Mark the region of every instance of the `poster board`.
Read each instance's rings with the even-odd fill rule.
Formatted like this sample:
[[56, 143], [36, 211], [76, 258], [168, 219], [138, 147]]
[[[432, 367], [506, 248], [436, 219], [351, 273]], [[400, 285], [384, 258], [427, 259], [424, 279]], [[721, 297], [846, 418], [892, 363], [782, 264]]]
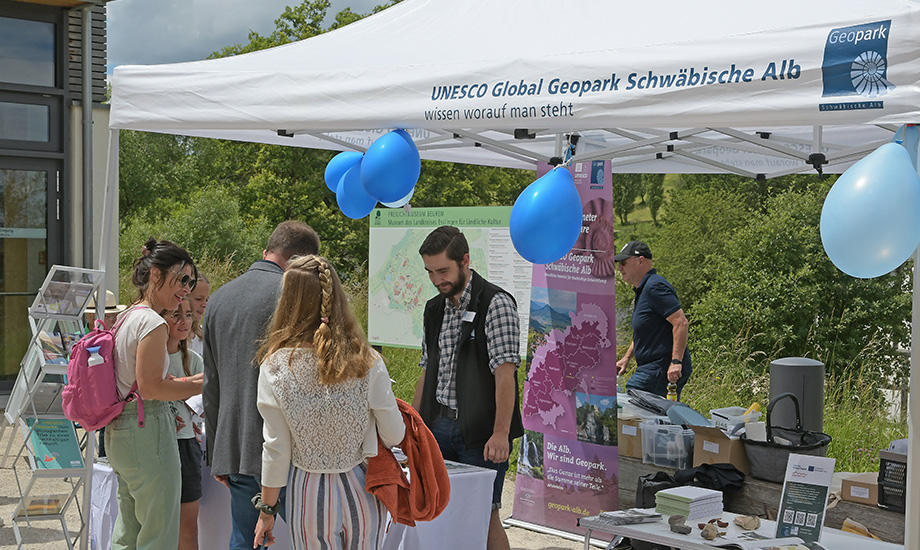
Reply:
[[511, 293], [517, 304], [521, 330], [521, 357], [526, 357], [532, 265], [519, 255], [512, 244], [509, 231], [510, 207], [458, 207], [450, 208], [376, 209], [370, 215], [368, 331], [370, 344], [420, 349], [423, 333], [423, 315], [425, 303], [438, 292], [429, 279], [418, 251], [425, 238], [434, 229], [443, 225], [457, 226], [466, 236], [470, 249], [470, 267], [486, 279]]

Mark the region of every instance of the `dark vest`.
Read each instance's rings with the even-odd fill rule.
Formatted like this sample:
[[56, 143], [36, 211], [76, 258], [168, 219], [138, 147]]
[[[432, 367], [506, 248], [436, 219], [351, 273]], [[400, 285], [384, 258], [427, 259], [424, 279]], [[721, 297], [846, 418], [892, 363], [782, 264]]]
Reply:
[[[485, 317], [492, 298], [496, 293], [505, 291], [472, 271], [471, 299], [467, 311], [477, 312], [473, 322], [462, 322], [456, 358], [456, 389], [458, 404], [458, 419], [465, 447], [470, 448], [483, 447], [493, 433], [496, 410], [495, 395], [495, 377], [490, 369], [485, 324]], [[439, 413], [440, 406], [436, 398], [440, 353], [438, 339], [443, 319], [446, 298], [440, 294], [426, 303], [424, 315], [424, 328], [428, 357], [423, 388], [420, 413], [426, 424], [431, 426]], [[516, 370], [515, 372], [515, 400], [509, 434], [510, 441], [523, 435]]]

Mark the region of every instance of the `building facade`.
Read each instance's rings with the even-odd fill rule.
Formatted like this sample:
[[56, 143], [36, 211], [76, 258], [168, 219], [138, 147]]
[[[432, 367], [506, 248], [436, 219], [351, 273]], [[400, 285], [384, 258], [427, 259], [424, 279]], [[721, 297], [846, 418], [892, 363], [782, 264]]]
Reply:
[[[105, 70], [106, 62], [105, 0], [0, 0], [0, 394], [7, 392], [16, 376], [31, 335], [27, 311], [52, 264], [96, 268], [105, 188], [105, 172], [108, 141]], [[84, 111], [84, 84], [91, 95], [92, 110]], [[87, 51], [90, 71], [85, 73], [83, 63]], [[92, 147], [83, 152], [84, 134]], [[89, 37], [90, 47], [84, 49], [84, 37]]]

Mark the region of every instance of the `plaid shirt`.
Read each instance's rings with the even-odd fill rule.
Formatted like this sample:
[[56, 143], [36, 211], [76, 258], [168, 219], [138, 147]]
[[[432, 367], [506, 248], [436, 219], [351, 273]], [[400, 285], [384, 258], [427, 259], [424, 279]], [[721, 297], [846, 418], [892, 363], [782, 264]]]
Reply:
[[[505, 363], [512, 363], [516, 369], [520, 362], [519, 349], [519, 321], [515, 303], [507, 293], [501, 292], [495, 294], [490, 303], [486, 314], [485, 325], [489, 358], [489, 366], [493, 373], [498, 366]], [[462, 321], [471, 300], [471, 276], [459, 297], [459, 307], [454, 307], [450, 299], [445, 300], [445, 310], [438, 341], [440, 351], [439, 362], [439, 375], [436, 396], [438, 402], [456, 410], [458, 406], [456, 391], [456, 354]], [[426, 341], [423, 335], [420, 367], [424, 369], [428, 362]]]

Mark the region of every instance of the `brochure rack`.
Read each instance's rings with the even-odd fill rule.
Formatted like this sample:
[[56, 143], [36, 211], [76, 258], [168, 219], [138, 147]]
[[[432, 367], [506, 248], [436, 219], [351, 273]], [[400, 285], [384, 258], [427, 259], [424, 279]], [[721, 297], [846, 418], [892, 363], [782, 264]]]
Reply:
[[[68, 547], [72, 550], [82, 536], [81, 547], [86, 548], [86, 502], [80, 507], [79, 489], [83, 488], [85, 502], [93, 466], [94, 444], [92, 434], [85, 433], [78, 439], [74, 424], [63, 415], [61, 392], [66, 382], [67, 363], [70, 348], [85, 332], [83, 315], [91, 296], [99, 293], [104, 287], [105, 275], [103, 271], [53, 265], [29, 310], [29, 320], [32, 331], [32, 337], [4, 413], [5, 420], [14, 431], [18, 425], [23, 438], [17, 454], [10, 455], [14, 437], [10, 437], [1, 465], [5, 467], [7, 459], [13, 457], [12, 465], [20, 497], [11, 520], [18, 547], [22, 549], [21, 527], [31, 527], [34, 521], [59, 520]], [[80, 521], [80, 527], [72, 538], [64, 516], [74, 504]]]

